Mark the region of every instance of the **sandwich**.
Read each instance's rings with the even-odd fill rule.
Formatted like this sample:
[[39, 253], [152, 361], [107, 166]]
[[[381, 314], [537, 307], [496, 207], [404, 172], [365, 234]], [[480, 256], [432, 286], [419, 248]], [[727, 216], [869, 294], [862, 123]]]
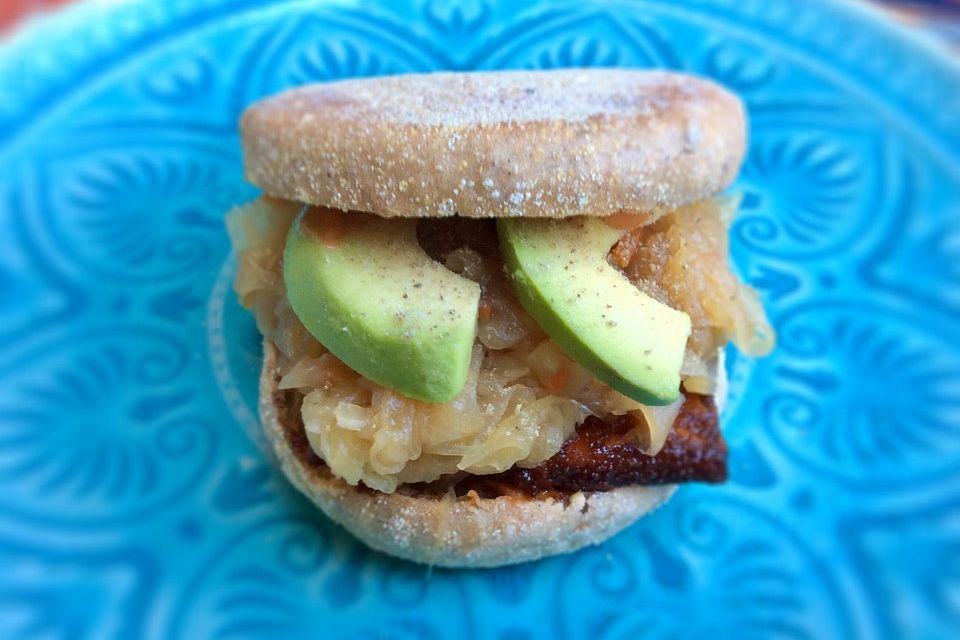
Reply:
[[756, 294], [730, 270], [727, 234], [738, 200], [725, 191], [738, 172], [745, 148], [745, 112], [738, 98], [707, 79], [659, 71], [569, 69], [565, 70], [422, 74], [350, 80], [299, 87], [255, 103], [240, 120], [246, 177], [263, 195], [229, 212], [227, 223], [237, 258], [235, 289], [242, 304], [253, 312], [264, 343], [259, 400], [262, 425], [288, 479], [326, 514], [372, 548], [406, 559], [437, 566], [484, 567], [523, 562], [601, 542], [665, 502], [679, 483], [725, 481], [727, 449], [719, 429], [718, 409], [725, 391], [722, 355], [730, 342], [750, 357], [768, 353], [775, 339]]

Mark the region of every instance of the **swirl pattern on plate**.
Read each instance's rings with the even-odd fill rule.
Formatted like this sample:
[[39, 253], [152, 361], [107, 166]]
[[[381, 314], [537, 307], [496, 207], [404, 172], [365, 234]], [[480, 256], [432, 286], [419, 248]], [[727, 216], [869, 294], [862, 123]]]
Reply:
[[[20, 376], [9, 378], [2, 392], [0, 478], [19, 488], [0, 497], [5, 509], [42, 522], [86, 521], [121, 523], [174, 500], [192, 488], [197, 479], [208, 471], [216, 446], [217, 435], [208, 417], [195, 411], [196, 393], [179, 387], [178, 380], [186, 373], [189, 356], [185, 349], [168, 334], [116, 326], [107, 332], [87, 334], [53, 347]], [[116, 428], [117, 423], [131, 425], [124, 429]]]

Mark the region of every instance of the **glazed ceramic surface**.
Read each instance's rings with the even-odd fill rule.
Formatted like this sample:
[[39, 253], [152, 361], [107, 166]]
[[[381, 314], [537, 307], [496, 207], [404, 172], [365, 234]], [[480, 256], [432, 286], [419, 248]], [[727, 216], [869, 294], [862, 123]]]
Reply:
[[[29, 26], [0, 47], [0, 626], [3, 638], [472, 638], [476, 639], [690, 637], [737, 631], [737, 638], [960, 638], [960, 71], [949, 60], [858, 7], [823, 1], [712, 0], [611, 2], [263, 2], [207, 0], [83, 4]], [[742, 95], [752, 119], [749, 152], [738, 185], [744, 205], [730, 232], [735, 266], [760, 291], [781, 339], [772, 357], [757, 362], [729, 353], [732, 393], [723, 415], [730, 451], [730, 481], [724, 486], [685, 486], [667, 506], [602, 546], [536, 563], [491, 571], [432, 571], [372, 553], [316, 512], [274, 471], [259, 431], [255, 409], [260, 347], [254, 323], [230, 291], [234, 267], [223, 222], [226, 209], [257, 194], [243, 179], [236, 121], [246, 104], [289, 86], [347, 77], [444, 69], [548, 68], [567, 66], [666, 67], [713, 77]]]

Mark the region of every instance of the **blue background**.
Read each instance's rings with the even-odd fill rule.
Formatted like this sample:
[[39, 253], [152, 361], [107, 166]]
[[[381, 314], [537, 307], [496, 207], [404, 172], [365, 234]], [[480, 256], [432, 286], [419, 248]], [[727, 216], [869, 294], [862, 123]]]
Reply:
[[[713, 0], [613, 2], [232, 2], [210, 0], [75, 7], [24, 29], [0, 49], [0, 633], [4, 638], [214, 638], [359, 636], [373, 638], [683, 637], [930, 638], [960, 637], [960, 87], [958, 66], [859, 8], [820, 1]], [[255, 327], [229, 291], [234, 267], [221, 219], [227, 208], [256, 194], [243, 180], [235, 122], [244, 106], [262, 96], [303, 82], [407, 71], [572, 66], [666, 67], [710, 75], [743, 95], [752, 121], [750, 149], [739, 183], [745, 206], [731, 233], [736, 266], [761, 292], [781, 340], [773, 357], [754, 362], [730, 353], [732, 393], [724, 418], [731, 449], [731, 482], [721, 487], [685, 486], [667, 506], [601, 547], [533, 564], [490, 571], [433, 571], [371, 553], [313, 510], [271, 467], [254, 415], [259, 348]]]

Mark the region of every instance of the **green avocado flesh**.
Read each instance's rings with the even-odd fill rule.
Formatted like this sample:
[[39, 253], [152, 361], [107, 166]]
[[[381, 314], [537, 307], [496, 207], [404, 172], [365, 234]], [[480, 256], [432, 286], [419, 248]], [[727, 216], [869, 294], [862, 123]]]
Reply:
[[623, 233], [596, 218], [571, 218], [560, 220], [530, 219], [499, 219], [497, 225], [504, 259], [516, 294], [522, 305], [549, 335], [575, 360], [604, 382], [625, 395], [644, 404], [660, 405], [672, 403], [679, 396], [680, 370], [691, 327], [690, 317], [644, 294], [607, 260], [608, 252]]
[[333, 354], [366, 378], [412, 398], [437, 403], [449, 402], [460, 392], [466, 380], [475, 334], [480, 292], [480, 285], [456, 274], [431, 259], [419, 245], [416, 236], [416, 220], [379, 218], [351, 213], [349, 223], [332, 233], [322, 225], [340, 214], [305, 208], [290, 229], [283, 259], [283, 274], [291, 307], [306, 328]]

